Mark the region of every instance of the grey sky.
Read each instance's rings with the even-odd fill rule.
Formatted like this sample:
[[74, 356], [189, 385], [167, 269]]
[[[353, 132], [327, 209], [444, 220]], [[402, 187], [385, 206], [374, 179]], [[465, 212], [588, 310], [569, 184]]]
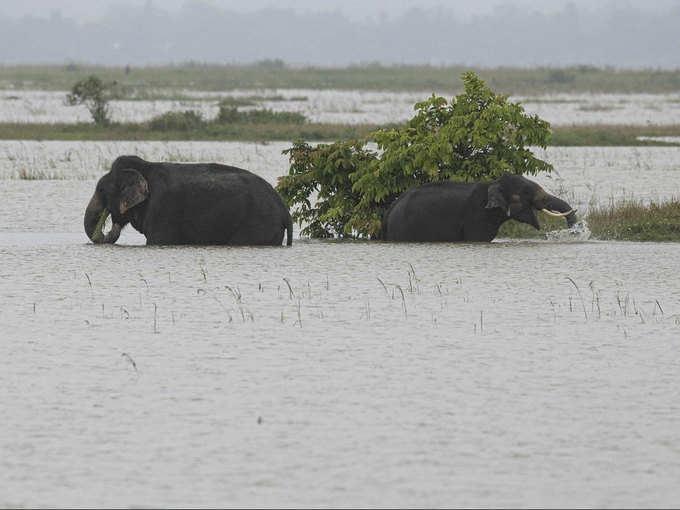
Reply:
[[401, 14], [410, 8], [417, 7], [423, 8], [441, 6], [447, 7], [462, 17], [487, 13], [497, 6], [510, 3], [535, 11], [548, 12], [562, 9], [566, 3], [572, 3], [580, 9], [600, 9], [626, 5], [649, 11], [664, 10], [676, 5], [680, 6], [680, 0], [488, 0], [320, 0], [0, 0], [0, 16], [17, 18], [29, 15], [40, 17], [49, 17], [54, 11], [60, 11], [62, 15], [80, 21], [89, 21], [97, 19], [113, 6], [130, 5], [142, 6], [150, 1], [155, 6], [170, 11], [177, 10], [187, 3], [198, 2], [218, 7], [242, 11], [251, 11], [269, 7], [288, 8], [304, 11], [340, 11], [350, 19], [357, 20], [384, 15], [389, 16]]
[[360, 63], [501, 66], [556, 66], [589, 65], [628, 68], [680, 68], [680, 0], [343, 0], [0, 0], [0, 64], [85, 62], [107, 65], [140, 65], [183, 62], [244, 63], [276, 59], [295, 65], [339, 66]]

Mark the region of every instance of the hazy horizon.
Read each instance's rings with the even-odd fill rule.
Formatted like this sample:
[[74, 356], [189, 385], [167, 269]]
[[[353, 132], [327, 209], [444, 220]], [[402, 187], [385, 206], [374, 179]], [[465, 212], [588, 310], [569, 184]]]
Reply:
[[656, 0], [652, 7], [647, 0], [612, 1], [560, 0], [486, 0], [446, 2], [439, 0], [278, 0], [204, 0], [200, 1], [172, 0], [3, 0], [0, 9], [0, 65], [81, 62], [104, 65], [147, 65], [193, 61], [215, 63], [245, 63], [276, 58], [293, 65], [341, 66], [370, 62], [392, 65], [422, 64], [518, 67], [588, 65], [622, 68], [680, 68], [680, 0]]
[[509, 4], [532, 11], [552, 14], [570, 4], [581, 10], [615, 9], [622, 7], [631, 7], [649, 12], [659, 11], [680, 5], [680, 0], [626, 0], [622, 1], [608, 0], [458, 0], [454, 1], [438, 0], [227, 0], [14, 0], [4, 0], [0, 6], [0, 17], [4, 16], [15, 19], [27, 16], [48, 17], [57, 12], [63, 16], [79, 22], [98, 20], [105, 16], [109, 10], [127, 6], [142, 7], [149, 5], [171, 12], [177, 12], [183, 8], [192, 4], [197, 4], [240, 12], [251, 12], [269, 8], [291, 9], [297, 12], [338, 12], [353, 20], [363, 20], [375, 17], [391, 17], [400, 15], [412, 8], [430, 9], [445, 8], [455, 12], [457, 16], [464, 18], [471, 16], [488, 14], [497, 8]]

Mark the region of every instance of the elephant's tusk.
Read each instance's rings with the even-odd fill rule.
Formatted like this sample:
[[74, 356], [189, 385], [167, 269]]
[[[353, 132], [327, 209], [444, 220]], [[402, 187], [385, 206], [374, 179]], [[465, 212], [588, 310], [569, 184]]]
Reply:
[[562, 213], [556, 212], [546, 209], [541, 209], [541, 211], [551, 216], [556, 217], [563, 217], [571, 215], [571, 214], [576, 212], [576, 210], [572, 209], [566, 212]]

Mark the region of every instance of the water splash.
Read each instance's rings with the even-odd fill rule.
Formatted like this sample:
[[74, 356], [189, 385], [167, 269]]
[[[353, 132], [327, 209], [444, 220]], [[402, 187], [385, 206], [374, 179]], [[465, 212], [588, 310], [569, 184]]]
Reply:
[[547, 232], [545, 237], [549, 240], [556, 241], [585, 241], [590, 239], [592, 234], [585, 219], [581, 219], [569, 228]]

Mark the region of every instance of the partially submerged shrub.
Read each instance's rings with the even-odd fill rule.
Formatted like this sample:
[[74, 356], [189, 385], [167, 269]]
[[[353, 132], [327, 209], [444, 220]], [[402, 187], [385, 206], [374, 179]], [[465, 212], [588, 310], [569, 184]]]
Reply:
[[[277, 189], [289, 205], [294, 203], [296, 207], [292, 212], [293, 221], [308, 223], [301, 233], [315, 238], [342, 237], [352, 237], [352, 232], [346, 227], [361, 223], [364, 217], [355, 212], [361, 200], [360, 193], [353, 188], [353, 176], [358, 168], [377, 163], [376, 153], [365, 149], [363, 141], [337, 142], [333, 144], [321, 144], [314, 147], [299, 139], [291, 148], [282, 152], [289, 155], [291, 163], [289, 176], [279, 178]], [[310, 200], [316, 191], [317, 195], [314, 205]], [[377, 230], [381, 227], [378, 223]]]
[[[375, 131], [365, 139], [312, 147], [300, 139], [284, 153], [289, 155], [291, 164], [289, 174], [280, 178], [277, 188], [292, 209], [293, 220], [310, 224], [302, 232], [313, 237], [341, 236], [362, 237], [375, 237], [379, 235], [383, 213], [400, 193], [419, 184], [444, 180], [465, 181], [479, 181], [495, 179], [506, 172], [534, 175], [539, 172], [553, 170], [550, 164], [535, 157], [528, 146], [546, 147], [550, 136], [549, 123], [539, 118], [525, 114], [522, 105], [508, 101], [507, 96], [495, 94], [473, 72], [463, 73], [465, 92], [449, 101], [433, 94], [431, 98], [415, 105], [416, 114], [405, 126]], [[377, 142], [379, 152], [368, 150], [365, 145], [371, 140]], [[318, 192], [318, 200], [312, 205], [310, 195]]]

